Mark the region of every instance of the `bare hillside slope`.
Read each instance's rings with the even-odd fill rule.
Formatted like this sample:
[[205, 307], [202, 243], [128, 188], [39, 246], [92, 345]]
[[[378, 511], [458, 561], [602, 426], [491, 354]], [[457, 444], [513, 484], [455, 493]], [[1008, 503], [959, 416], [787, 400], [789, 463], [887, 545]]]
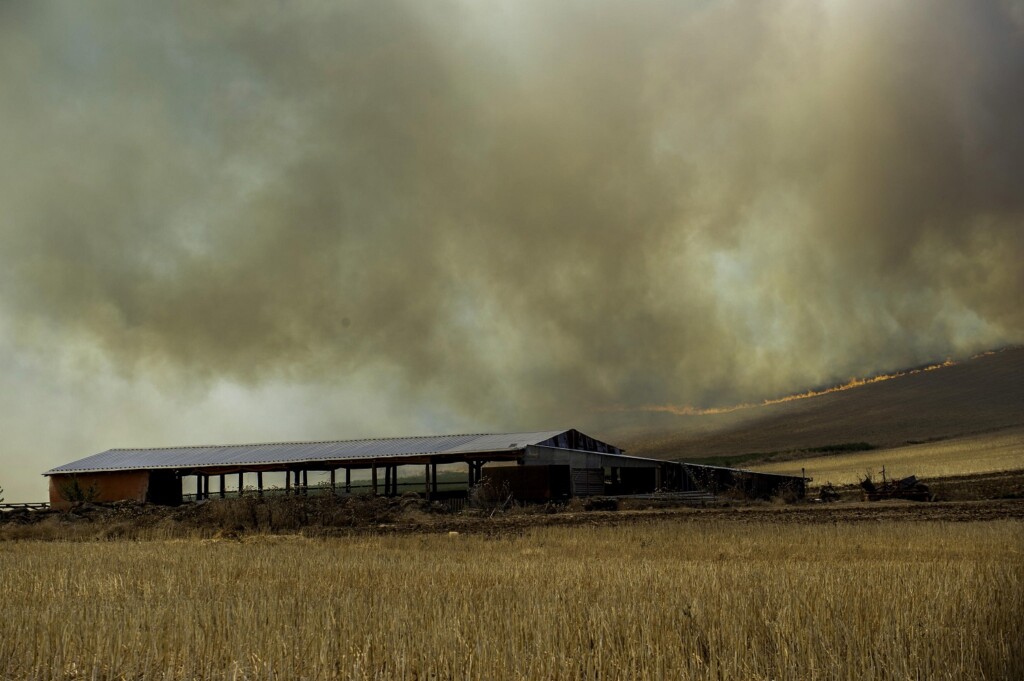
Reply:
[[631, 454], [664, 458], [697, 458], [807, 449], [843, 443], [864, 442], [876, 447], [890, 447], [994, 431], [1024, 425], [1024, 348], [1010, 348], [928, 371], [922, 371], [815, 397], [748, 408], [727, 414], [686, 416], [637, 414], [632, 422], [624, 418], [612, 428], [612, 434]]

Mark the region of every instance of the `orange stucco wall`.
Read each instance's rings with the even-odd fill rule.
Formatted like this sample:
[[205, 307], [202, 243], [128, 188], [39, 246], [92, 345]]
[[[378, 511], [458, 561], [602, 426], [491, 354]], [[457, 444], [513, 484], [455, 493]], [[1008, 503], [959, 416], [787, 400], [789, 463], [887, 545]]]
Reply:
[[[76, 476], [80, 487], [85, 491], [95, 485], [96, 495], [93, 501], [106, 502], [124, 500], [146, 501], [149, 484], [149, 471], [128, 471], [126, 472], [94, 473], [83, 473]], [[61, 492], [71, 481], [72, 475], [51, 475], [49, 483], [50, 504], [53, 508], [62, 509], [70, 507], [70, 503], [62, 498]]]

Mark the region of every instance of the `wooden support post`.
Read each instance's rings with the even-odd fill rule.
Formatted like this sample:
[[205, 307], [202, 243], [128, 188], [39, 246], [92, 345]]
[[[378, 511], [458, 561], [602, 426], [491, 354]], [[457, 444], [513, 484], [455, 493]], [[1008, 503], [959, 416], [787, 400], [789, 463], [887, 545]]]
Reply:
[[384, 475], [384, 484], [385, 496], [390, 496], [391, 492], [391, 466], [386, 464]]
[[398, 467], [397, 465], [393, 467], [393, 473], [392, 477], [393, 483], [393, 493], [396, 497], [399, 493], [398, 480]]
[[330, 472], [330, 480], [331, 494], [334, 495], [336, 490], [336, 471], [333, 467]]
[[241, 470], [238, 474], [238, 496], [241, 497], [244, 491], [244, 474]]
[[291, 471], [286, 470], [286, 486], [285, 490], [287, 496], [291, 493]]
[[424, 464], [425, 486], [425, 495], [428, 500], [431, 498], [430, 469], [430, 464]]
[[377, 467], [375, 464], [372, 468], [371, 479], [372, 477], [372, 492], [375, 497], [378, 493], [378, 474]]
[[196, 501], [202, 499], [203, 489], [203, 475], [197, 472], [196, 477]]
[[437, 463], [431, 463], [431, 481], [432, 493], [436, 496], [438, 492], [437, 467]]
[[225, 474], [220, 474], [219, 479], [219, 494], [220, 498], [225, 498]]
[[308, 470], [304, 469], [302, 471], [302, 483], [303, 495], [308, 495]]
[[263, 472], [258, 470], [257, 475], [257, 487], [259, 496], [262, 497], [263, 495]]
[[351, 470], [349, 467], [345, 467], [345, 490], [346, 494], [351, 494]]

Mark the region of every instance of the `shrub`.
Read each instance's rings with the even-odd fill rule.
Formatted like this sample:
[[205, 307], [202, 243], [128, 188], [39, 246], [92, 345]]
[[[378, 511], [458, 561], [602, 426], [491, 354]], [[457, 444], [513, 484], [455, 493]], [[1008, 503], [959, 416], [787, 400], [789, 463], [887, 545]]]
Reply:
[[67, 483], [61, 486], [59, 493], [62, 499], [69, 502], [91, 502], [95, 500], [98, 494], [98, 490], [95, 483], [83, 488], [76, 475], [72, 475]]

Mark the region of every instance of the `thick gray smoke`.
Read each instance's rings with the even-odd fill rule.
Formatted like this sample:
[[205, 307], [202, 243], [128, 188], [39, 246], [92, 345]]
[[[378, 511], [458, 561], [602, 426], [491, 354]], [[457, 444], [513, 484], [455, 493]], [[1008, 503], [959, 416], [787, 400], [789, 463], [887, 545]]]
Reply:
[[[1020, 3], [997, 2], [559, 2], [197, 2], [0, 3], [0, 328], [13, 351], [60, 355], [80, 375], [93, 369], [195, 395], [225, 383], [255, 390], [272, 383], [365, 395], [394, 394], [408, 414], [425, 404], [480, 427], [513, 428], [576, 422], [602, 408], [663, 403], [714, 405], [759, 398], [1024, 338], [1024, 13]], [[399, 434], [413, 418], [392, 414]]]

